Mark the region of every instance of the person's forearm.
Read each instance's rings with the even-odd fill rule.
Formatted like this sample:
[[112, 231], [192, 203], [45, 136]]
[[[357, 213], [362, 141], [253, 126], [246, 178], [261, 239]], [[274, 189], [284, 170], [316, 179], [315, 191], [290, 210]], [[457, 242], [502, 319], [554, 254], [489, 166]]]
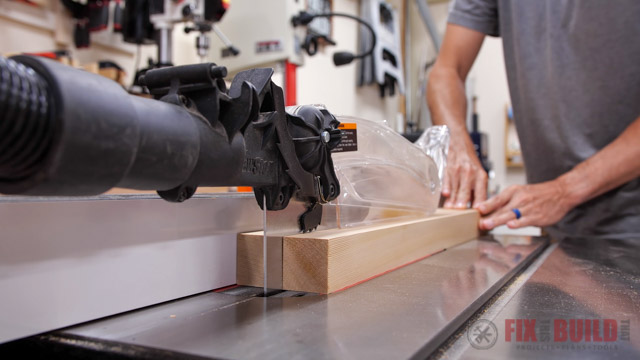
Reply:
[[427, 99], [433, 122], [437, 125], [447, 125], [452, 133], [452, 142], [461, 139], [469, 139], [466, 127], [467, 100], [465, 90], [465, 81], [467, 76], [484, 40], [484, 34], [461, 26], [449, 23], [446, 29], [441, 49], [436, 62], [429, 76]]
[[483, 217], [479, 224], [481, 229], [490, 230], [505, 223], [511, 228], [517, 228], [525, 226], [549, 226], [557, 223], [572, 209], [587, 201], [624, 184], [640, 176], [640, 118], [638, 118], [623, 131], [615, 140], [568, 172], [553, 180], [529, 185], [513, 185], [493, 198], [476, 205]]
[[436, 125], [445, 125], [449, 127], [453, 135], [466, 134], [466, 129], [465, 119], [466, 117], [467, 101], [463, 81], [458, 73], [453, 69], [445, 68], [436, 64], [430, 76], [428, 84], [427, 99], [433, 122]]
[[447, 125], [451, 133], [451, 146], [457, 148], [465, 147], [473, 151], [473, 145], [468, 134], [466, 124], [467, 100], [463, 80], [456, 70], [447, 68], [439, 67], [437, 63], [430, 75], [428, 86], [427, 97], [429, 107], [434, 125]]
[[487, 176], [475, 154], [475, 150], [466, 128], [466, 99], [464, 85], [465, 79], [476, 57], [484, 39], [484, 34], [458, 25], [448, 24], [440, 53], [429, 78], [427, 97], [429, 108], [435, 125], [447, 125], [451, 133], [447, 158], [447, 165], [442, 183], [442, 196], [446, 198], [444, 207], [466, 208], [470, 202], [475, 203], [486, 199], [486, 192]]
[[621, 134], [610, 144], [557, 179], [562, 185], [565, 190], [567, 199], [573, 207], [578, 205], [630, 181], [640, 176], [640, 116]]

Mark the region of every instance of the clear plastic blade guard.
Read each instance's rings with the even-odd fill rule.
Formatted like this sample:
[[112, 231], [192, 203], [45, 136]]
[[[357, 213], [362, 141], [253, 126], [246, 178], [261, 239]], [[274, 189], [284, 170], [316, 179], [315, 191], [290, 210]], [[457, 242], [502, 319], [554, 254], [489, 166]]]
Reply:
[[[341, 228], [367, 224], [394, 219], [411, 218], [427, 216], [435, 212], [439, 201], [441, 184], [438, 167], [432, 158], [421, 149], [382, 123], [350, 117], [341, 116], [337, 119], [342, 123], [355, 123], [357, 127], [357, 151], [336, 152], [332, 154], [334, 164], [341, 186], [341, 195], [329, 204], [329, 208], [335, 207], [336, 225]], [[445, 154], [448, 144], [448, 132], [445, 127], [441, 148]]]

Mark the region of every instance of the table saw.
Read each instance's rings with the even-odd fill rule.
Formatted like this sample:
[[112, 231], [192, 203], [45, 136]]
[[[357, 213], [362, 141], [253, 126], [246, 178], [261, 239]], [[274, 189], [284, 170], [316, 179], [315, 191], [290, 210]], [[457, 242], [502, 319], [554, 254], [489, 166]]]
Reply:
[[[2, 340], [0, 353], [45, 358], [248, 358], [500, 358], [580, 358], [638, 357], [637, 343], [633, 336], [640, 307], [637, 239], [569, 239], [551, 243], [547, 237], [486, 235], [340, 292], [327, 295], [272, 290], [264, 297], [262, 288], [234, 286], [234, 239], [238, 229], [260, 228], [262, 215], [250, 194], [202, 194], [176, 208], [153, 195], [108, 195], [70, 200], [7, 197], [0, 200], [0, 222], [2, 230]], [[543, 320], [585, 318], [613, 319], [630, 322], [631, 339], [599, 344], [600, 348], [578, 350], [569, 343], [536, 343], [537, 349], [504, 341], [505, 320], [520, 318]], [[469, 328], [479, 319], [488, 319], [498, 326], [498, 342], [487, 350], [477, 349], [468, 341]], [[15, 227], [29, 222], [30, 227]]]

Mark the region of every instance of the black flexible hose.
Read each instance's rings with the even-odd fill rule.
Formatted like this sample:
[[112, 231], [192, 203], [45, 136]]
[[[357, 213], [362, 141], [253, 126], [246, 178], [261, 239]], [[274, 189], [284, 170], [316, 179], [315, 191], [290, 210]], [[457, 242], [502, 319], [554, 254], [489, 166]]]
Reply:
[[40, 169], [40, 164], [44, 159], [52, 144], [54, 121], [50, 118], [52, 103], [46, 81], [31, 68], [10, 59], [0, 57], [0, 181], [16, 181], [31, 176]]
[[[301, 25], [305, 26], [309, 24], [313, 19], [323, 17], [343, 17], [351, 19], [365, 26], [370, 32], [372, 36], [372, 43], [369, 50], [361, 54], [355, 55], [350, 52], [338, 52], [333, 55], [334, 64], [337, 66], [345, 65], [352, 62], [355, 59], [361, 59], [372, 54], [375, 49], [377, 40], [376, 33], [369, 23], [356, 16], [344, 13], [336, 13], [334, 12], [318, 14], [313, 14], [303, 11], [291, 19], [293, 27]], [[316, 52], [307, 50], [310, 56]]]
[[359, 17], [344, 13], [329, 12], [331, 13], [314, 14], [310, 15], [314, 18], [331, 17], [341, 17], [348, 18], [354, 20], [363, 25], [369, 30], [372, 36], [372, 41], [370, 49], [362, 54], [354, 55], [354, 59], [363, 58], [367, 56], [372, 54], [375, 49], [376, 44], [377, 40], [376, 34], [374, 30], [371, 25]]

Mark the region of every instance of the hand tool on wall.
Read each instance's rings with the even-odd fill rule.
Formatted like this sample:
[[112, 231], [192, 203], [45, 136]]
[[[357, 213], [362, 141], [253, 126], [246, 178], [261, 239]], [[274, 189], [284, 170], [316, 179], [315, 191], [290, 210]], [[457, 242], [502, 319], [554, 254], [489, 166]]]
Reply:
[[307, 210], [300, 217], [301, 231], [311, 231], [320, 223], [321, 204], [335, 199], [341, 191], [330, 153], [342, 139], [336, 118], [326, 110], [312, 106], [297, 108], [294, 115], [285, 111], [282, 89], [271, 81], [272, 69], [253, 69], [237, 74], [228, 90], [225, 84], [226, 68], [208, 63], [150, 70], [140, 79], [156, 100], [130, 96], [116, 82], [45, 59], [19, 55], [10, 59], [0, 57], [0, 73], [4, 74], [0, 83], [0, 193], [48, 196], [75, 196], [96, 195], [115, 187], [156, 191], [165, 201], [180, 202], [190, 198], [199, 186], [252, 186], [259, 206], [271, 210], [285, 209], [292, 197], [305, 202]]
[[116, 32], [121, 32], [122, 30], [122, 11], [121, 0], [115, 0], [115, 4], [113, 18], [113, 31]]
[[67, 9], [75, 20], [74, 39], [74, 46], [79, 49], [89, 47], [90, 43], [89, 26], [89, 8], [87, 4], [83, 4], [72, 0], [61, 0], [62, 3]]
[[94, 32], [101, 31], [107, 29], [109, 22], [109, 11], [110, 9], [109, 4], [109, 0], [89, 0], [87, 4], [88, 8], [89, 20], [89, 31]]

